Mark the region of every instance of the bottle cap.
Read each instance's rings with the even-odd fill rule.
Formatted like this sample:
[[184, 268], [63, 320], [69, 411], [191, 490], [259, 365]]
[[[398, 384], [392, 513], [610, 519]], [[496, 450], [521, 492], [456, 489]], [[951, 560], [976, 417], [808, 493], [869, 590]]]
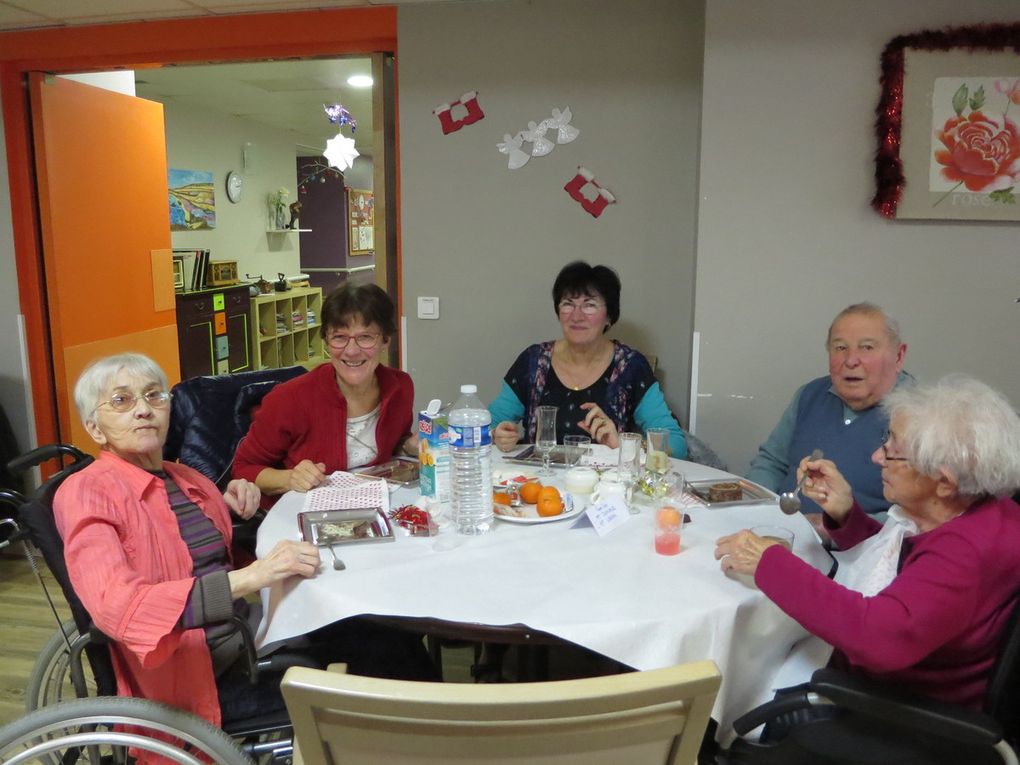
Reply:
[[460, 386], [460, 392], [463, 394], [472, 394], [477, 393], [477, 386], [472, 384], [468, 384]]

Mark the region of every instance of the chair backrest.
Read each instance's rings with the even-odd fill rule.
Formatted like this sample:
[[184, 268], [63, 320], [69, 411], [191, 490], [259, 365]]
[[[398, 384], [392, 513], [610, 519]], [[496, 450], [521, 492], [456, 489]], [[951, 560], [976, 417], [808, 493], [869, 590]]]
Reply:
[[293, 366], [282, 368], [213, 376], [201, 376], [182, 381], [172, 388], [170, 425], [163, 453], [164, 459], [183, 463], [197, 470], [223, 489], [230, 478], [229, 472], [238, 443], [247, 432], [251, 422], [252, 410], [275, 385], [304, 373], [305, 367]]
[[515, 684], [450, 684], [389, 680], [298, 668], [287, 670], [281, 686], [293, 724], [299, 757], [296, 762], [313, 765], [341, 762], [351, 765], [438, 765], [453, 762], [513, 763], [517, 765], [637, 765], [694, 762], [721, 679], [715, 663], [703, 661], [656, 670], [574, 680]]

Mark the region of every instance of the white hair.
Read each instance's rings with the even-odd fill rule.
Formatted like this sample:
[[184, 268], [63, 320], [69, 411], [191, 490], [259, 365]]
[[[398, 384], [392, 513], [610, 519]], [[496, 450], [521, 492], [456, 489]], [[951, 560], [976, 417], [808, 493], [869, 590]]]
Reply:
[[1005, 396], [980, 381], [966, 375], [950, 375], [931, 385], [897, 389], [886, 396], [881, 404], [891, 418], [902, 416], [902, 432], [897, 433], [898, 441], [913, 467], [921, 473], [934, 477], [944, 468], [955, 479], [960, 494], [970, 496], [988, 495], [1001, 496], [1010, 494], [1020, 487], [1020, 418]]
[[130, 373], [159, 382], [163, 390], [168, 390], [168, 381], [166, 375], [157, 363], [145, 355], [134, 353], [123, 353], [99, 359], [89, 364], [80, 375], [74, 387], [74, 400], [83, 424], [87, 425], [93, 418], [93, 414], [112, 379], [119, 371], [124, 370]]
[[884, 321], [887, 337], [893, 346], [898, 347], [903, 343], [899, 322], [878, 305], [865, 301], [848, 306], [838, 313], [831, 323], [826, 338], [826, 348], [832, 338], [832, 332], [835, 325], [840, 319], [848, 315], [864, 315], [881, 317]]

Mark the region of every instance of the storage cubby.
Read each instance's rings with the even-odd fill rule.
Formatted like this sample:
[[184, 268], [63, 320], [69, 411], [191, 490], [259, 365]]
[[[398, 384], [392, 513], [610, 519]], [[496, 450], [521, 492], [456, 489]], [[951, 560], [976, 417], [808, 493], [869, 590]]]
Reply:
[[251, 320], [254, 336], [254, 365], [256, 369], [278, 368], [298, 364], [312, 367], [326, 359], [319, 333], [322, 293], [320, 288], [297, 287], [285, 292], [262, 295], [252, 298]]

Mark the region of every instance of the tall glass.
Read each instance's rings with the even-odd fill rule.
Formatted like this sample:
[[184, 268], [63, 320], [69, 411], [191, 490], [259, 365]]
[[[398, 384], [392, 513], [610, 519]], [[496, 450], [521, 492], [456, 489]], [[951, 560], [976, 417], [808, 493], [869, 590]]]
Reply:
[[551, 453], [556, 444], [556, 425], [558, 406], [541, 406], [537, 408], [536, 433], [536, 447], [542, 457], [542, 468], [539, 475], [548, 476], [552, 474], [550, 463]]
[[621, 480], [629, 486], [633, 485], [638, 476], [640, 468], [640, 460], [642, 437], [639, 433], [624, 432], [619, 435], [619, 450], [618, 473]]
[[665, 428], [649, 428], [646, 433], [647, 437], [646, 469], [661, 476], [669, 471], [670, 464], [669, 460], [670, 454], [670, 431]]

